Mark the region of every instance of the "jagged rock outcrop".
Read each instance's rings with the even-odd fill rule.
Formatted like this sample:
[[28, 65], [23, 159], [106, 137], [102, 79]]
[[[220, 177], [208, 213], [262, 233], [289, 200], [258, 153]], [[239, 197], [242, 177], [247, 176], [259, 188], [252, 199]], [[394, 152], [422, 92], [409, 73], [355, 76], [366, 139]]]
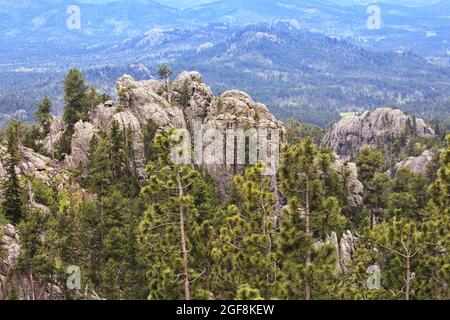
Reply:
[[98, 130], [92, 123], [80, 121], [75, 124], [73, 137], [71, 142], [71, 146], [72, 154], [64, 159], [66, 163], [70, 166], [74, 167], [88, 163], [88, 158], [89, 154], [90, 143], [94, 134], [98, 132]]
[[[226, 139], [225, 134], [227, 129], [241, 129], [246, 130], [250, 128], [263, 129], [278, 129], [282, 135], [284, 131], [283, 124], [275, 119], [265, 105], [253, 101], [250, 96], [245, 93], [234, 90], [226, 92], [218, 97], [214, 97], [210, 88], [204, 83], [199, 72], [182, 72], [173, 82], [170, 87], [171, 95], [170, 103], [166, 90], [165, 83], [156, 80], [136, 81], [130, 76], [125, 75], [117, 80], [117, 101], [109, 101], [95, 107], [91, 112], [87, 121], [75, 123], [71, 144], [72, 154], [64, 159], [66, 166], [73, 167], [87, 164], [90, 142], [93, 136], [100, 131], [108, 132], [114, 120], [118, 122], [123, 129], [132, 128], [133, 135], [134, 162], [140, 175], [144, 176], [145, 161], [144, 156], [144, 144], [149, 142], [143, 141], [143, 133], [149, 121], [153, 121], [159, 129], [174, 128], [190, 130], [192, 140], [202, 136], [205, 131], [212, 128], [222, 132], [224, 145]], [[223, 193], [239, 167], [230, 165], [226, 167], [224, 163], [219, 166], [208, 166]], [[205, 142], [201, 152], [208, 147], [208, 141]], [[50, 134], [56, 138], [56, 129]], [[54, 139], [46, 138], [46, 141], [54, 141]], [[51, 144], [46, 144], [47, 148], [52, 148]], [[53, 127], [58, 127], [56, 122]]]
[[[56, 161], [54, 161], [49, 158], [35, 152], [33, 150], [23, 146], [19, 146], [19, 152], [20, 160], [19, 165], [16, 169], [17, 174], [23, 174], [29, 176], [34, 176], [38, 178], [46, 180], [51, 173], [55, 171], [55, 167], [57, 167]], [[6, 177], [6, 169], [4, 166], [5, 164], [0, 160], [0, 182]], [[0, 154], [5, 155], [1, 158], [6, 159], [6, 148], [0, 145]]]
[[364, 202], [363, 192], [364, 190], [363, 184], [358, 180], [358, 173], [357, 169], [356, 164], [351, 162], [343, 161], [338, 157], [337, 157], [332, 165], [333, 169], [337, 172], [343, 185], [346, 189], [347, 195], [348, 205], [352, 207], [356, 207], [362, 205]]
[[389, 142], [392, 137], [397, 137], [409, 130], [416, 135], [424, 137], [434, 137], [436, 132], [422, 120], [407, 115], [400, 110], [387, 108], [381, 108], [371, 112], [365, 112], [359, 116], [352, 116], [344, 118], [337, 123], [327, 132], [322, 141], [322, 145], [329, 147], [344, 160], [349, 160], [357, 153], [365, 148], [374, 148], [379, 144], [383, 145]]
[[[268, 134], [273, 133], [271, 140], [269, 140], [265, 153], [269, 154], [273, 147], [278, 148], [285, 130], [282, 122], [278, 121], [270, 112], [266, 106], [262, 104], [254, 102], [250, 96], [243, 92], [235, 90], [231, 90], [224, 93], [214, 99], [209, 109], [202, 128], [203, 133], [210, 129], [215, 129], [220, 131], [225, 145], [231, 139], [226, 135], [231, 131], [253, 129], [258, 130], [258, 138], [262, 139], [264, 134], [263, 130], [267, 130]], [[227, 166], [221, 165], [208, 165], [208, 168], [215, 180], [222, 194], [226, 193], [227, 187], [230, 183], [234, 175], [241, 170], [243, 166], [239, 163], [235, 163]], [[212, 143], [216, 142], [212, 140], [208, 141], [203, 140], [203, 151]], [[258, 145], [260, 156], [262, 151], [260, 143]], [[274, 136], [276, 132], [278, 139]], [[225, 160], [227, 155], [223, 155]], [[204, 157], [208, 156], [205, 152]], [[256, 148], [256, 145], [252, 146]]]
[[326, 241], [321, 241], [316, 244], [316, 248], [322, 246], [326, 244], [332, 245], [335, 249], [337, 254], [336, 269], [339, 272], [345, 272], [343, 273], [351, 272], [352, 264], [352, 257], [356, 249], [357, 238], [350, 231], [346, 231], [339, 240], [336, 232], [332, 232], [325, 240]]
[[[79, 187], [77, 183], [72, 179], [66, 169], [66, 166], [57, 161], [35, 152], [31, 149], [20, 145], [19, 150], [20, 159], [19, 164], [15, 169], [16, 173], [33, 179], [40, 179], [49, 185], [57, 181], [58, 190], [70, 188], [73, 186]], [[7, 157], [6, 152], [6, 148], [0, 145], [0, 200], [2, 200], [4, 191], [2, 187], [2, 183], [7, 176], [4, 160]], [[44, 211], [48, 211], [48, 208], [34, 201], [31, 192], [30, 179], [25, 187], [28, 194], [28, 203], [29, 207], [38, 209]], [[86, 192], [83, 189], [82, 192]]]
[[165, 99], [158, 94], [161, 83], [155, 80], [139, 81], [135, 81], [130, 75], [125, 75], [118, 79], [116, 86], [118, 98], [118, 104], [111, 107], [117, 106], [119, 113], [123, 107], [127, 109], [123, 112], [129, 111], [133, 117], [135, 117], [141, 127], [145, 127], [151, 118], [157, 125], [164, 128], [168, 127], [185, 128], [186, 126], [183, 113], [179, 108], [173, 106]]
[[62, 118], [60, 117], [54, 117], [50, 124], [50, 131], [48, 135], [41, 141], [39, 142], [42, 144], [43, 148], [47, 150], [50, 154], [54, 154], [56, 144], [61, 138], [65, 129], [65, 124]]
[[74, 131], [71, 144], [72, 154], [65, 159], [66, 165], [71, 166], [87, 165], [88, 159], [88, 155], [90, 146], [90, 142], [93, 136], [100, 131], [109, 132], [113, 121], [117, 121], [123, 130], [130, 128], [133, 132], [133, 137], [134, 161], [140, 174], [143, 175], [145, 166], [144, 151], [143, 132], [151, 119], [161, 129], [172, 127], [177, 128], [186, 128], [186, 124], [183, 112], [178, 108], [170, 104], [162, 97], [158, 93], [161, 83], [155, 80], [141, 81], [137, 82], [131, 76], [125, 75], [118, 79], [116, 86], [117, 88], [118, 101], [109, 101], [99, 105], [90, 113], [88, 122], [81, 121], [75, 124]]
[[347, 232], [343, 234], [339, 244], [339, 258], [341, 269], [344, 272], [351, 272], [352, 261], [352, 257], [356, 249], [357, 238], [350, 232], [352, 231], [347, 230]]
[[[184, 114], [188, 128], [192, 133], [195, 121], [203, 122], [208, 113], [208, 110], [214, 98], [212, 91], [203, 81], [201, 74], [197, 72], [182, 72], [172, 84], [172, 96], [175, 101], [177, 101]], [[186, 104], [183, 100], [183, 96], [189, 95], [189, 99]]]
[[395, 167], [395, 171], [396, 171], [402, 168], [407, 168], [416, 173], [426, 173], [427, 167], [428, 165], [432, 160], [435, 154], [435, 151], [431, 150], [425, 150], [420, 156], [416, 157], [410, 157], [407, 159], [398, 163]]

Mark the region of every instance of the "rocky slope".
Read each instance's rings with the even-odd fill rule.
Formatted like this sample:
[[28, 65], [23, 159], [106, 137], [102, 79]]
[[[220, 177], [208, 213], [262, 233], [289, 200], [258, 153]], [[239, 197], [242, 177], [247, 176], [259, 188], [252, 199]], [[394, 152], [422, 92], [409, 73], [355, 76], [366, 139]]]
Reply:
[[[7, 298], [9, 294], [11, 298], [25, 300], [59, 300], [64, 298], [61, 288], [43, 281], [39, 281], [33, 280], [33, 275], [17, 272], [14, 268], [19, 258], [21, 249], [20, 243], [19, 230], [11, 224], [1, 227], [0, 228], [3, 228], [3, 236], [0, 240], [0, 253], [3, 249], [3, 256], [0, 254], [0, 300]], [[16, 291], [13, 293], [9, 290], [14, 287]]]
[[[277, 157], [285, 132], [283, 124], [274, 117], [265, 105], [256, 102], [246, 93], [235, 90], [228, 91], [216, 97], [202, 80], [202, 76], [196, 72], [184, 72], [175, 79], [171, 85], [170, 95], [164, 91], [164, 84], [156, 80], [136, 81], [131, 77], [126, 75], [117, 80], [118, 101], [109, 101], [95, 107], [89, 115], [88, 121], [80, 121], [75, 125], [71, 143], [72, 153], [60, 161], [41, 155], [28, 148], [20, 147], [20, 164], [16, 169], [17, 173], [27, 177], [37, 177], [49, 183], [59, 178], [59, 187], [76, 192], [85, 192], [71, 179], [68, 169], [75, 168], [80, 165], [87, 166], [90, 143], [93, 136], [101, 131], [109, 131], [114, 120], [124, 129], [131, 128], [133, 132], [134, 161], [140, 174], [144, 177], [145, 160], [144, 155], [144, 145], [151, 142], [143, 140], [145, 128], [151, 119], [159, 129], [171, 128], [186, 129], [196, 141], [200, 136], [204, 146], [200, 147], [201, 158], [208, 158], [211, 145], [221, 139], [225, 146], [231, 141], [234, 154], [239, 153], [235, 141], [230, 139], [230, 132], [245, 131], [253, 128], [260, 134], [266, 130], [272, 134], [266, 133], [268, 157]], [[6, 225], [4, 229], [4, 235], [0, 242], [5, 254], [0, 261], [0, 300], [4, 295], [10, 283], [16, 288], [21, 299], [57, 299], [62, 297], [61, 290], [46, 283], [37, 283], [31, 280], [30, 275], [23, 275], [12, 270], [20, 253], [19, 231], [13, 225]], [[356, 166], [337, 157], [333, 165], [347, 188], [349, 206], [355, 206], [363, 204], [363, 186], [358, 180]], [[225, 195], [234, 175], [242, 171], [243, 165], [233, 156], [233, 162], [226, 164], [204, 163], [215, 180], [221, 194]], [[338, 271], [345, 271], [350, 262], [355, 240], [351, 234], [344, 234], [339, 241], [335, 232], [326, 242], [336, 246], [339, 257]], [[51, 125], [50, 133], [41, 142], [50, 155], [55, 151], [55, 147], [66, 127], [60, 118], [55, 118]], [[280, 212], [282, 205], [275, 176], [273, 176], [271, 186], [277, 197], [275, 212]], [[49, 209], [33, 201], [33, 195], [29, 191], [28, 208]], [[0, 160], [0, 182], [6, 177], [6, 169]], [[6, 151], [4, 147], [0, 147], [0, 153], [3, 159]], [[261, 154], [261, 140], [258, 140], [258, 153]], [[228, 160], [226, 150], [223, 161]], [[185, 99], [188, 92], [189, 98]], [[279, 136], [274, 136], [275, 131]], [[207, 133], [213, 132], [212, 136]]]
[[[131, 128], [133, 132], [134, 161], [141, 176], [144, 176], [145, 161], [144, 156], [144, 145], [143, 132], [151, 119], [159, 129], [173, 128], [189, 130], [192, 139], [203, 136], [208, 129], [216, 129], [221, 132], [225, 143], [226, 130], [235, 129], [278, 129], [281, 135], [284, 131], [283, 124], [272, 115], [265, 105], [255, 102], [245, 93], [236, 90], [228, 91], [218, 97], [214, 97], [209, 87], [203, 83], [202, 76], [197, 72], [183, 72], [172, 83], [170, 89], [170, 97], [165, 90], [165, 84], [156, 80], [136, 81], [130, 76], [126, 75], [118, 79], [116, 86], [118, 99], [98, 105], [89, 115], [89, 120], [85, 122], [81, 121], [75, 124], [73, 137], [71, 142], [72, 154], [65, 158], [65, 165], [70, 168], [88, 164], [88, 153], [92, 137], [101, 130], [108, 132], [113, 121], [117, 121], [123, 129]], [[226, 193], [226, 186], [231, 180], [232, 175], [236, 173], [236, 168], [208, 165], [221, 191]], [[50, 154], [64, 129], [60, 119], [54, 119], [50, 133], [44, 140], [44, 145]], [[204, 145], [201, 149], [202, 154], [208, 146], [209, 141], [204, 141]], [[183, 94], [188, 94], [187, 102], [181, 103]]]
[[[31, 149], [23, 146], [19, 146], [19, 152], [20, 160], [19, 165], [16, 169], [16, 174], [22, 174], [26, 176], [33, 176], [40, 179], [47, 180], [55, 175], [60, 167], [61, 167], [58, 162], [40, 154], [35, 152]], [[3, 161], [0, 161], [0, 183], [6, 177], [7, 173]], [[2, 159], [6, 159], [6, 149], [4, 146], [0, 146], [0, 154]], [[1, 187], [0, 192], [1, 194]]]
[[371, 112], [365, 112], [359, 116], [352, 116], [344, 118], [329, 129], [322, 141], [322, 145], [329, 147], [344, 160], [352, 159], [354, 154], [365, 148], [374, 148], [378, 145], [386, 145], [390, 140], [403, 134], [409, 135], [414, 134], [423, 137], [435, 137], [435, 131], [421, 119], [414, 118], [405, 114], [397, 109], [381, 108]]
[[407, 168], [416, 173], [426, 173], [427, 167], [428, 165], [432, 160], [435, 154], [435, 151], [431, 150], [425, 150], [420, 156], [416, 157], [410, 157], [407, 159], [398, 163], [395, 167], [395, 171], [396, 171], [402, 168]]

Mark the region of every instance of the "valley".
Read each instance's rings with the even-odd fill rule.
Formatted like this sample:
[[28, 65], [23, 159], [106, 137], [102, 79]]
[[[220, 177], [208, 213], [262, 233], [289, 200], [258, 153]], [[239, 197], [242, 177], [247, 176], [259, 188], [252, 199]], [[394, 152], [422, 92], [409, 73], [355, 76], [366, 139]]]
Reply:
[[[89, 82], [112, 96], [116, 93], [111, 85], [122, 73], [128, 73], [139, 79], [157, 78], [155, 71], [160, 62], [168, 62], [177, 73], [183, 70], [196, 70], [202, 73], [215, 93], [235, 88], [244, 89], [263, 102], [281, 119], [295, 118], [307, 123], [324, 127], [339, 119], [341, 112], [359, 112], [383, 106], [396, 106], [417, 115], [434, 121], [436, 117], [447, 126], [450, 119], [446, 105], [449, 90], [449, 48], [450, 26], [446, 17], [450, 9], [445, 0], [422, 8], [404, 7], [394, 4], [380, 4], [382, 23], [381, 30], [367, 29], [367, 5], [318, 1], [303, 1], [299, 4], [295, 0], [271, 1], [249, 1], [229, 0], [193, 5], [188, 3], [181, 9], [150, 1], [114, 1], [110, 3], [94, 3], [44, 0], [38, 3], [3, 1], [0, 5], [2, 15], [0, 21], [0, 76], [5, 80], [0, 83], [0, 122], [3, 126], [13, 117], [33, 122], [32, 110], [43, 95], [49, 95], [55, 102], [55, 113], [60, 114], [62, 110], [61, 84], [64, 75], [72, 66], [81, 69]], [[67, 7], [75, 3], [80, 8], [81, 30], [67, 29]], [[19, 9], [25, 14], [17, 15]]]

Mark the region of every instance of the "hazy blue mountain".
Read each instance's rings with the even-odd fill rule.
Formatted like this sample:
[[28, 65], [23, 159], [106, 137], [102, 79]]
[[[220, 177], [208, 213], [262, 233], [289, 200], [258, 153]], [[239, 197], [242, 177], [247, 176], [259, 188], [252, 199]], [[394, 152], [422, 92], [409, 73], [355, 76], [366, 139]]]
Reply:
[[[154, 29], [143, 35], [130, 38], [110, 46], [87, 52], [81, 56], [77, 55], [61, 60], [56, 60], [51, 64], [35, 64], [34, 68], [5, 67], [0, 76], [8, 80], [0, 84], [0, 113], [12, 113], [19, 109], [25, 109], [31, 116], [34, 105], [44, 94], [48, 94], [58, 102], [61, 96], [61, 83], [65, 73], [71, 67], [76, 66], [85, 72], [89, 81], [110, 94], [114, 94], [115, 79], [122, 73], [130, 73], [140, 78], [153, 77], [158, 64], [167, 60], [174, 68], [175, 73], [185, 70], [199, 70], [216, 93], [235, 88], [245, 90], [258, 100], [264, 102], [279, 118], [297, 117], [303, 121], [323, 126], [339, 118], [339, 113], [345, 111], [358, 111], [388, 105], [414, 104], [410, 111], [421, 110], [421, 104], [444, 97], [450, 92], [450, 69], [433, 64], [421, 57], [410, 52], [394, 53], [378, 53], [354, 45], [348, 42], [303, 30], [295, 22], [279, 22], [239, 27], [231, 27], [225, 24], [214, 24], [199, 28], [162, 30]], [[435, 104], [440, 116], [446, 115], [440, 104]]]
[[[28, 1], [1, 1], [0, 26], [0, 39], [2, 43], [0, 54], [2, 60], [14, 58], [19, 61], [31, 56], [62, 55], [108, 46], [121, 40], [142, 35], [152, 28], [193, 28], [213, 23], [223, 23], [236, 26], [281, 20], [294, 20], [305, 29], [319, 32], [346, 40], [373, 50], [414, 50], [421, 54], [442, 57], [448, 57], [450, 38], [450, 25], [447, 18], [450, 14], [450, 2], [446, 0], [432, 6], [421, 8], [410, 8], [386, 4], [381, 5], [382, 30], [368, 30], [367, 25], [367, 6], [343, 6], [324, 0], [278, 0], [222, 0], [183, 9], [169, 7], [156, 1], [142, 0], [118, 0], [112, 3], [87, 3], [70, 0], [56, 0]], [[66, 13], [68, 5], [79, 5], [81, 12], [81, 30], [70, 30], [65, 26], [69, 15]]]
[[[448, 101], [445, 97], [450, 91], [449, 81], [450, 33], [450, 0], [420, 8], [404, 7], [394, 4], [380, 4], [382, 23], [381, 30], [369, 30], [366, 23], [368, 16], [366, 5], [342, 5], [322, 0], [224, 0], [192, 6], [182, 9], [147, 0], [118, 0], [113, 3], [69, 0], [15, 1], [0, 1], [0, 76], [6, 80], [0, 83], [0, 117], [23, 109], [31, 116], [34, 103], [47, 93], [60, 102], [60, 86], [65, 72], [71, 67], [75, 66], [87, 72], [89, 80], [112, 94], [115, 78], [122, 72], [136, 73], [143, 65], [150, 68], [145, 77], [150, 77], [159, 62], [168, 61], [179, 71], [186, 69], [199, 69], [216, 92], [232, 88], [242, 88], [269, 105], [276, 114], [283, 118], [291, 116], [304, 117], [308, 122], [323, 125], [337, 118], [340, 111], [358, 110], [392, 104], [411, 104], [414, 112], [423, 101]], [[66, 25], [68, 5], [79, 5], [81, 12], [81, 30], [69, 30]], [[441, 102], [433, 103], [442, 111]]]

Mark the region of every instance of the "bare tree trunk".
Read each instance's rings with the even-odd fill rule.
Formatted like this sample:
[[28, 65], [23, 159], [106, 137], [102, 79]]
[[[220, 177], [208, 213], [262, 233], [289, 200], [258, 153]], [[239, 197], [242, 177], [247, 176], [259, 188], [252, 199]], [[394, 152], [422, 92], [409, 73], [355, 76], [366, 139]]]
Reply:
[[[182, 204], [180, 204], [180, 236], [182, 256], [183, 265], [184, 287], [185, 300], [190, 300], [189, 276], [188, 271], [188, 255], [186, 247], [185, 221], [185, 215], [184, 208]], [[180, 200], [184, 196], [183, 185], [182, 187], [180, 174], [178, 172], [177, 176], [177, 180], [179, 189], [179, 194]]]
[[[307, 234], [307, 235], [311, 235], [311, 225], [310, 227], [311, 220], [310, 222], [311, 216], [310, 211], [309, 190], [309, 177], [306, 177], [306, 186], [305, 207], [306, 223], [305, 230]], [[311, 298], [311, 284], [309, 279], [307, 278], [305, 282], [305, 300], [310, 300]], [[311, 263], [311, 255], [312, 255], [310, 246], [308, 244], [306, 255], [306, 264], [308, 267]]]
[[32, 273], [30, 271], [29, 277], [30, 275], [30, 283], [32, 295], [32, 300], [36, 300], [35, 293], [34, 282]]
[[167, 81], [167, 87], [168, 101], [170, 104], [171, 100], [170, 85], [170, 79], [168, 76]]
[[410, 300], [410, 286], [411, 278], [410, 261], [410, 254], [408, 251], [406, 258], [406, 265], [407, 269], [406, 278], [406, 299], [407, 301]]

